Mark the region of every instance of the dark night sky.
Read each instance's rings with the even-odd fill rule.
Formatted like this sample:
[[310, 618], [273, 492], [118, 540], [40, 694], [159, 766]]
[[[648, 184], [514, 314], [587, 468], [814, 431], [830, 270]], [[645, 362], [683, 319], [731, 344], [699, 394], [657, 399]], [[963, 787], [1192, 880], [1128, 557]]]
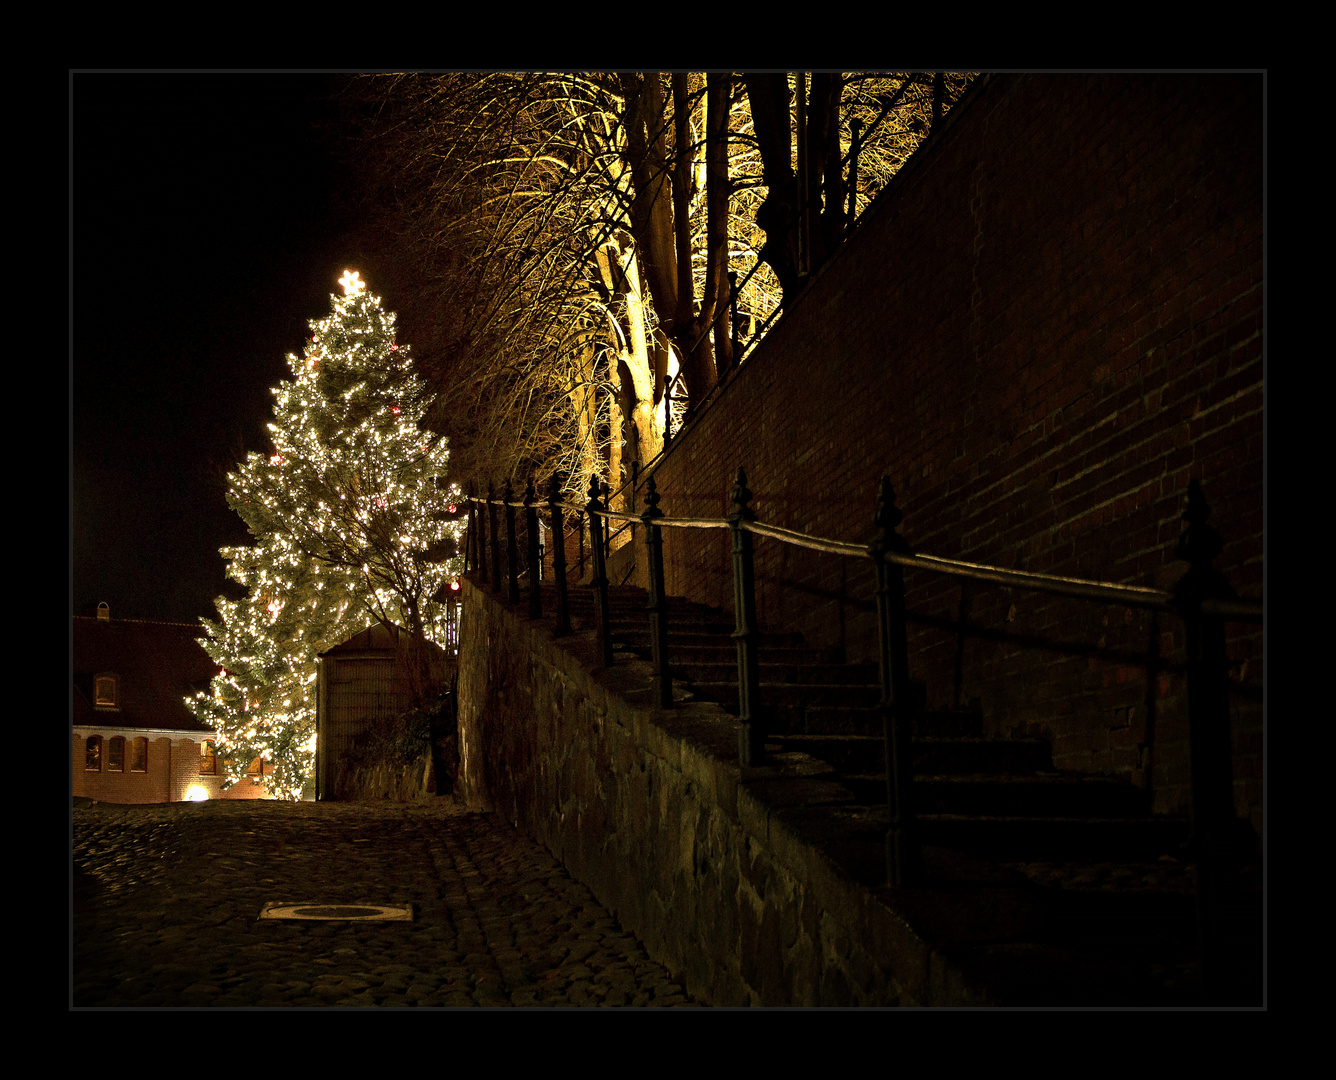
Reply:
[[223, 475], [248, 450], [265, 448], [272, 387], [288, 374], [285, 353], [300, 351], [310, 319], [324, 317], [344, 266], [358, 267], [375, 290], [352, 236], [358, 221], [345, 207], [348, 185], [321, 123], [338, 78], [318, 75], [74, 74], [70, 90], [71, 562], [73, 612], [88, 615], [105, 599], [114, 616], [186, 620], [213, 614], [213, 598], [225, 589], [220, 545], [248, 542], [248, 533], [224, 502]]

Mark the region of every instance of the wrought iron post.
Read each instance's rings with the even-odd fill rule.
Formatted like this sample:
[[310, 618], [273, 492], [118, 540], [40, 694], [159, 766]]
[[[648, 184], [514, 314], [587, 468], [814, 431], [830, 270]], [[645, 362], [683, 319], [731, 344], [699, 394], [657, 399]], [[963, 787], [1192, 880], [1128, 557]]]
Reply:
[[[603, 523], [603, 562], [605, 573], [607, 561], [610, 557], [611, 551], [612, 519], [605, 519]], [[604, 482], [602, 486], [602, 505], [605, 510], [611, 510], [610, 500], [611, 494], [610, 483]]]
[[611, 667], [613, 662], [608, 591], [608, 581], [605, 568], [603, 540], [600, 531], [606, 523], [600, 518], [599, 513], [603, 508], [599, 501], [599, 479], [595, 476], [590, 479], [589, 493], [590, 498], [586, 508], [589, 520], [593, 574], [590, 584], [597, 592], [596, 604], [597, 610], [597, 634], [599, 650], [605, 667]]
[[514, 498], [511, 484], [508, 478], [504, 493], [504, 504], [507, 533], [507, 576], [508, 580], [507, 599], [510, 604], [519, 604], [518, 569], [518, 549], [516, 533]]
[[583, 582], [585, 558], [585, 531], [584, 512], [577, 513], [577, 533], [579, 549], [578, 574], [581, 581]]
[[475, 505], [472, 499], [472, 490], [470, 486], [466, 499], [467, 512], [465, 544], [465, 575], [476, 567], [476, 558], [474, 554], [474, 547], [476, 542]]
[[909, 683], [903, 568], [885, 555], [913, 553], [907, 543], [896, 531], [904, 516], [895, 505], [895, 493], [888, 477], [883, 476], [880, 485], [875, 520], [879, 533], [868, 549], [875, 565], [877, 582], [876, 599], [879, 635], [880, 705], [884, 730], [889, 826], [886, 841], [888, 883], [893, 886], [915, 885], [921, 877], [921, 854], [912, 800], [912, 754], [913, 696]]
[[729, 519], [733, 545], [735, 616], [736, 629], [732, 635], [737, 644], [739, 688], [739, 759], [743, 766], [760, 765], [765, 758], [765, 730], [759, 714], [759, 678], [752, 547], [752, 535], [743, 528], [743, 523], [755, 519], [748, 505], [753, 493], [747, 488], [744, 468], [739, 467], [732, 497], [735, 508]]
[[564, 515], [559, 504], [561, 487], [558, 477], [553, 473], [550, 484], [548, 501], [553, 541], [553, 572], [557, 601], [557, 635], [569, 634], [571, 628], [567, 591], [564, 528]]
[[960, 586], [960, 596], [958, 612], [953, 694], [953, 707], [958, 710], [961, 705], [963, 678], [963, 666], [966, 630], [970, 601], [969, 580], [962, 578]]
[[539, 539], [539, 519], [536, 505], [537, 501], [532, 476], [529, 477], [524, 497], [529, 581], [529, 619], [539, 619], [542, 615], [542, 608], [540, 574], [541, 570], [541, 557]]
[[648, 605], [654, 674], [653, 699], [658, 706], [665, 709], [673, 707], [672, 686], [668, 650], [668, 604], [664, 584], [661, 528], [655, 524], [655, 520], [664, 516], [658, 505], [660, 498], [657, 492], [655, 480], [650, 476], [645, 497], [646, 508], [640, 517], [645, 527], [645, 538], [649, 576]]
[[500, 542], [495, 501], [495, 495], [493, 487], [489, 483], [488, 492], [488, 508], [491, 557], [492, 591], [499, 594], [501, 590], [501, 573]]
[[1211, 565], [1223, 546], [1219, 533], [1206, 523], [1211, 513], [1196, 479], [1189, 482], [1186, 510], [1182, 516], [1186, 526], [1177, 543], [1176, 555], [1190, 566], [1174, 587], [1175, 603], [1185, 623], [1192, 831], [1191, 850], [1196, 869], [1199, 962], [1203, 992], [1212, 1005], [1222, 993], [1219, 912], [1220, 894], [1232, 866], [1236, 838], [1227, 682], [1228, 663], [1223, 619], [1203, 614], [1202, 602], [1208, 599], [1237, 598], [1224, 575]]

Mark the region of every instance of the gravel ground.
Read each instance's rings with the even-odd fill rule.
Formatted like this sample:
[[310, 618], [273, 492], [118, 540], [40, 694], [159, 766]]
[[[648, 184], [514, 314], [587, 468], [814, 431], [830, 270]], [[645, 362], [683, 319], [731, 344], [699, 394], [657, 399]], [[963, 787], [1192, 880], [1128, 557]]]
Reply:
[[[77, 805], [72, 816], [74, 857], [72, 999], [74, 1007], [451, 1007], [644, 1006], [695, 1005], [684, 990], [546, 850], [491, 815], [465, 811], [443, 801], [423, 804], [353, 804], [218, 801], [140, 806]], [[413, 905], [414, 922], [296, 921], [257, 918], [269, 902]]]

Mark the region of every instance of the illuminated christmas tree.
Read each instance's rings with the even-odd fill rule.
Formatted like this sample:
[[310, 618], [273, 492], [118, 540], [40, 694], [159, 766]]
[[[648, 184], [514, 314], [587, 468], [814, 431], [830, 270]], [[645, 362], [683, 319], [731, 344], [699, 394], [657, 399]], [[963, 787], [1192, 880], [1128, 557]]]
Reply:
[[427, 641], [445, 642], [445, 610], [432, 599], [444, 582], [461, 571], [459, 493], [445, 481], [448, 452], [444, 439], [420, 426], [430, 400], [425, 384], [414, 374], [408, 348], [395, 343], [393, 317], [349, 270], [330, 317], [310, 325], [314, 334], [302, 358], [288, 356], [294, 379], [275, 388], [272, 454], [251, 453], [229, 477], [228, 501], [256, 539], [254, 546], [222, 549], [231, 577], [247, 587], [249, 595], [238, 603], [219, 598], [219, 622], [206, 621], [204, 646], [221, 667], [209, 691], [190, 702], [200, 720], [214, 727], [233, 782], [256, 756], [267, 759], [266, 780], [276, 793], [294, 798], [306, 783], [314, 762], [316, 656], [380, 618], [407, 629], [410, 666]]

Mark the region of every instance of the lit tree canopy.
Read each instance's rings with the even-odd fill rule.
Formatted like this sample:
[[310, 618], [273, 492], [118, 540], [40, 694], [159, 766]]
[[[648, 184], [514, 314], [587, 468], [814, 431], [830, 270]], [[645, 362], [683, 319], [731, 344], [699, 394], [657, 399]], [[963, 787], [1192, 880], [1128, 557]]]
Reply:
[[[358, 150], [398, 209], [399, 237], [424, 275], [419, 291], [431, 367], [451, 416], [472, 444], [468, 470], [489, 475], [561, 472], [572, 494], [582, 499], [591, 472], [620, 482], [623, 463], [655, 457], [677, 413], [695, 408], [732, 364], [734, 332], [745, 342], [840, 243], [850, 221], [882, 188], [966, 87], [966, 76], [901, 73], [789, 75], [492, 72], [484, 74], [369, 76], [353, 96], [375, 140]], [[850, 166], [856, 137], [859, 145], [857, 175]]]
[[231, 577], [249, 589], [244, 601], [218, 600], [219, 622], [206, 621], [205, 647], [222, 668], [209, 693], [191, 702], [199, 718], [219, 731], [220, 750], [237, 771], [259, 755], [274, 762], [273, 787], [290, 797], [301, 791], [314, 759], [316, 655], [381, 618], [409, 630], [409, 661], [421, 660], [424, 642], [444, 638], [444, 610], [433, 598], [451, 574], [460, 572], [458, 492], [445, 482], [448, 454], [445, 439], [420, 426], [430, 402], [423, 383], [413, 370], [408, 348], [395, 342], [395, 317], [348, 271], [330, 317], [311, 324], [313, 336], [302, 357], [288, 356], [294, 379], [275, 388], [272, 454], [251, 453], [229, 477], [228, 501], [256, 538], [254, 546], [223, 549]]

